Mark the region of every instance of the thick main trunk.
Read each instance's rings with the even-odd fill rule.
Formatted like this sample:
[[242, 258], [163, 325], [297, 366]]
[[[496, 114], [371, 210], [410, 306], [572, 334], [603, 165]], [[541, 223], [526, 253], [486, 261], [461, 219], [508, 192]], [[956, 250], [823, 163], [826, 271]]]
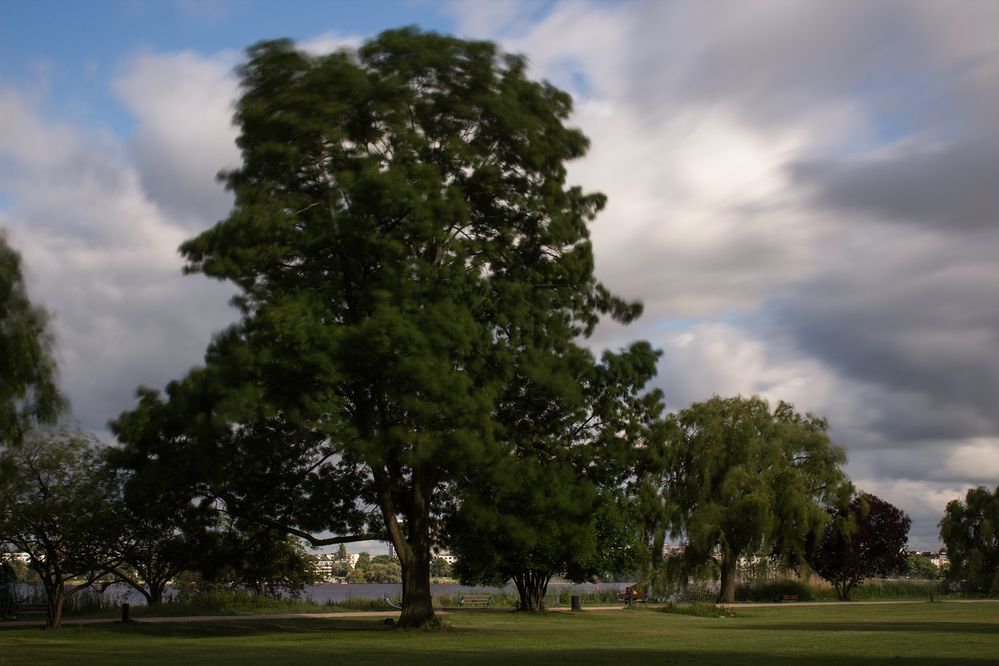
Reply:
[[540, 612], [544, 610], [544, 599], [547, 591], [547, 587], [551, 577], [551, 573], [547, 571], [535, 570], [525, 570], [514, 574], [513, 579], [520, 597], [519, 610], [526, 612]]
[[403, 590], [402, 609], [398, 626], [406, 628], [424, 628], [435, 617], [430, 589], [431, 540], [430, 535], [430, 513], [433, 485], [423, 470], [414, 469], [406, 514], [406, 534], [397, 520], [395, 506], [390, 492], [384, 486], [381, 493], [381, 506], [387, 529], [400, 560]]
[[61, 627], [62, 618], [65, 599], [65, 588], [63, 582], [59, 582], [46, 587], [47, 603], [47, 627], [51, 629], [57, 629]]
[[735, 583], [736, 575], [737, 555], [727, 548], [724, 548], [721, 566], [721, 583], [719, 592], [718, 603], [735, 603]]
[[430, 586], [430, 548], [428, 542], [425, 548], [414, 548], [410, 558], [402, 564], [402, 580], [403, 589], [402, 610], [399, 622], [400, 626], [411, 628], [423, 628], [434, 616]]
[[164, 592], [166, 584], [166, 580], [161, 582], [148, 582], [148, 594], [146, 597], [148, 605], [153, 606], [160, 605], [162, 602]]

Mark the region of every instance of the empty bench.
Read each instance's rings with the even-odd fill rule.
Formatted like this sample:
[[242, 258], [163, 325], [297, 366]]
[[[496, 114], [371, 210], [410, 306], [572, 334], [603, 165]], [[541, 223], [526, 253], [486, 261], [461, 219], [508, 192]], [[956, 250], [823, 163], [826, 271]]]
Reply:
[[13, 617], [18, 619], [21, 615], [34, 614], [47, 614], [48, 610], [48, 607], [46, 603], [18, 603], [14, 605], [14, 612]]
[[462, 595], [459, 600], [459, 606], [463, 607], [467, 605], [481, 605], [487, 607], [491, 605], [491, 595], [486, 595]]

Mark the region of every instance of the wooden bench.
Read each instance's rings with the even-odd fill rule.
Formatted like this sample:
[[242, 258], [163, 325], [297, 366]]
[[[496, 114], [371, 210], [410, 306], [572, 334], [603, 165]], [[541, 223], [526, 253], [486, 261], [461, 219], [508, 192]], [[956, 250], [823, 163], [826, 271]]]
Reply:
[[14, 607], [14, 617], [16, 618], [22, 615], [31, 614], [47, 614], [48, 610], [48, 605], [45, 603], [16, 603]]
[[618, 601], [627, 604], [637, 602], [645, 602], [647, 597], [643, 594], [629, 589], [624, 592], [621, 592], [617, 594]]
[[799, 601], [799, 595], [796, 595], [790, 594], [788, 595], [784, 595], [782, 599], [782, 602]]
[[459, 606], [464, 607], [466, 604], [471, 605], [482, 605], [487, 607], [491, 606], [491, 595], [486, 595], [462, 595], [459, 600]]

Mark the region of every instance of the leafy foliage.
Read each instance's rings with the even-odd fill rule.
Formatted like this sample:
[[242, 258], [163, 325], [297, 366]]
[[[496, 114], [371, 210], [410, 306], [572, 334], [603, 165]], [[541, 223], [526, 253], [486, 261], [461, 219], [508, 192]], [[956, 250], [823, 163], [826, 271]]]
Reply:
[[52, 354], [52, 337], [48, 330], [48, 317], [46, 311], [30, 303], [23, 278], [20, 255], [8, 245], [0, 229], [0, 446], [18, 443], [33, 426], [54, 422], [64, 405], [64, 400], [55, 382], [56, 367]]
[[928, 579], [932, 580], [940, 578], [940, 569], [930, 558], [918, 553], [910, 553], [906, 559], [906, 577], [913, 578]]
[[629, 569], [639, 544], [632, 544], [631, 513], [623, 489], [630, 474], [637, 442], [652, 443], [662, 406], [660, 392], [642, 393], [643, 387], [654, 374], [657, 355], [647, 343], [638, 343], [618, 354], [606, 353], [600, 364], [568, 338], [559, 344], [562, 354], [533, 355], [534, 362], [510, 388], [501, 404], [499, 440], [503, 447], [502, 458], [457, 490], [458, 506], [445, 523], [449, 547], [459, 557], [455, 570], [463, 582], [471, 584], [514, 580], [521, 597], [521, 610], [541, 611], [548, 582], [557, 573], [580, 583], [608, 570]]
[[940, 536], [946, 546], [950, 564], [947, 576], [949, 580], [961, 582], [967, 591], [995, 593], [999, 592], [999, 486], [991, 494], [986, 487], [979, 487], [968, 490], [965, 501], [954, 500], [947, 504], [944, 516], [940, 523]]
[[128, 470], [129, 456], [124, 450], [109, 446], [101, 451], [109, 470], [114, 476], [115, 493], [110, 508], [120, 536], [117, 542], [120, 564], [113, 572], [119, 580], [143, 595], [149, 605], [157, 605], [162, 601], [167, 584], [182, 571], [202, 570], [205, 559], [216, 557], [214, 550], [217, 540], [212, 532], [218, 528], [219, 514], [209, 503], [196, 503], [191, 485], [161, 473], [162, 467], [151, 465], [138, 472]]
[[585, 153], [586, 137], [563, 124], [571, 110], [571, 97], [547, 84], [529, 81], [523, 58], [501, 55], [492, 43], [466, 41], [409, 29], [386, 32], [357, 50], [317, 57], [298, 51], [287, 41], [263, 42], [249, 49], [249, 61], [240, 71], [244, 92], [235, 112], [244, 164], [224, 177], [236, 200], [229, 218], [181, 246], [190, 270], [237, 284], [242, 322], [217, 337], [206, 354], [206, 365], [167, 387], [166, 396], [143, 390], [138, 408], [115, 422], [115, 432], [129, 447], [135, 464], [167, 468], [174, 479], [194, 479], [199, 493], [222, 501], [230, 512], [303, 536], [325, 529], [337, 537], [309, 540], [315, 545], [388, 534], [404, 566], [403, 625], [422, 626], [432, 615], [429, 581], [432, 518], [444, 488], [497, 460], [497, 402], [529, 358], [559, 353], [548, 341], [589, 334], [603, 314], [627, 321], [640, 309], [613, 297], [595, 280], [587, 224], [604, 204], [604, 196], [565, 186], [565, 162]]
[[808, 534], [824, 525], [827, 515], [822, 505], [838, 503], [851, 489], [840, 467], [845, 460], [844, 450], [833, 445], [826, 434], [827, 423], [817, 416], [797, 414], [789, 403], [781, 402], [772, 410], [767, 402], [759, 397], [714, 398], [693, 405], [677, 414], [678, 438], [665, 500], [678, 509], [672, 526], [675, 536], [686, 536], [685, 558], [690, 566], [700, 565], [714, 557], [715, 548], [720, 555], [721, 579], [720, 602], [733, 602], [737, 557], [747, 553], [777, 551], [788, 561], [801, 554]]
[[48, 606], [47, 625], [56, 629], [61, 625], [63, 605], [67, 597], [79, 593], [119, 564], [118, 553], [119, 528], [111, 509], [116, 491], [115, 479], [107, 470], [92, 438], [78, 433], [61, 432], [52, 434], [35, 432], [17, 446], [0, 451], [0, 464], [10, 471], [6, 481], [0, 488], [0, 540], [12, 545], [14, 550], [27, 553], [30, 567], [38, 576], [45, 590]]
[[224, 531], [220, 533], [210, 562], [203, 560], [201, 570], [209, 581], [225, 588], [242, 588], [260, 596], [276, 597], [287, 594], [298, 597], [306, 586], [320, 582], [314, 559], [307, 553], [299, 540], [278, 530], [246, 521], [236, 520], [229, 523]]

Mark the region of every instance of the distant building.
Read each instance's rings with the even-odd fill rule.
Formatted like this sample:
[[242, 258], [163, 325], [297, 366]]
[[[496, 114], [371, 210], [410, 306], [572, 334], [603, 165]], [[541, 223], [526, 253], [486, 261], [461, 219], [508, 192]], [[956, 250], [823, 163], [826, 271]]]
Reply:
[[949, 564], [949, 560], [945, 549], [941, 549], [937, 551], [924, 551], [912, 550], [908, 551], [908, 554], [914, 556], [920, 556], [930, 560], [936, 566], [941, 567]]
[[348, 553], [345, 558], [341, 559], [337, 554], [324, 554], [316, 556], [316, 569], [319, 576], [322, 580], [329, 582], [335, 582], [340, 580], [342, 576], [337, 576], [335, 572], [342, 571], [345, 567], [349, 570], [353, 569], [359, 557], [359, 554], [353, 553]]
[[448, 550], [434, 547], [431, 559], [442, 559], [449, 565], [454, 565], [458, 558], [450, 553]]

